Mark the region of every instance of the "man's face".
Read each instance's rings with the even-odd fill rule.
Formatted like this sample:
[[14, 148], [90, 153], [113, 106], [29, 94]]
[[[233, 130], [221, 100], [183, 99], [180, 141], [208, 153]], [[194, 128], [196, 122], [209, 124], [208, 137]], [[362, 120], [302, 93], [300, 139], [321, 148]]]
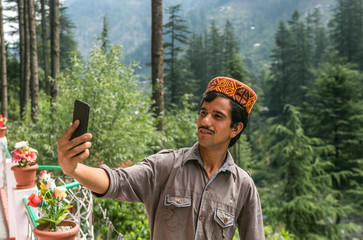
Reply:
[[235, 137], [237, 135], [234, 130], [231, 126], [232, 119], [231, 112], [231, 107], [230, 100], [226, 98], [222, 97], [218, 97], [211, 102], [205, 102], [202, 104], [197, 122], [198, 132], [198, 139], [200, 146], [207, 148], [227, 148], [231, 138]]

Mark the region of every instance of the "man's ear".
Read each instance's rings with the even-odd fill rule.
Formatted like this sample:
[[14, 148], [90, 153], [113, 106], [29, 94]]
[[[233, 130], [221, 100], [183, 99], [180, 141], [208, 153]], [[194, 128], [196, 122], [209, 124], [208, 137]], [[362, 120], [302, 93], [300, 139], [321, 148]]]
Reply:
[[239, 123], [234, 124], [233, 128], [232, 126], [232, 131], [230, 137], [233, 138], [239, 134], [243, 129], [243, 123], [241, 122], [237, 122]]

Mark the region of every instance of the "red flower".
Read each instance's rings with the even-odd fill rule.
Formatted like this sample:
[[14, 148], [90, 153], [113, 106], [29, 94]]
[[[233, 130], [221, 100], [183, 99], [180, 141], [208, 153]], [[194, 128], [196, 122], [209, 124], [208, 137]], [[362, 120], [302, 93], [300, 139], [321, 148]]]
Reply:
[[36, 207], [42, 202], [42, 197], [40, 193], [38, 194], [40, 195], [35, 195], [35, 193], [32, 193], [31, 196], [28, 197], [28, 201], [29, 201], [27, 205], [29, 206]]

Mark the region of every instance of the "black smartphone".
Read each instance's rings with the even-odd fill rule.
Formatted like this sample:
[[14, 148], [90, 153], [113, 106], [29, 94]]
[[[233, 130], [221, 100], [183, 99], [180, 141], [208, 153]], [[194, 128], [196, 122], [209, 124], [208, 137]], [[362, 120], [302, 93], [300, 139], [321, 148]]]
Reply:
[[77, 120], [81, 121], [78, 127], [73, 133], [71, 137], [71, 139], [75, 138], [82, 135], [87, 132], [89, 116], [90, 107], [89, 104], [79, 100], [75, 100], [74, 105], [73, 118], [73, 122]]

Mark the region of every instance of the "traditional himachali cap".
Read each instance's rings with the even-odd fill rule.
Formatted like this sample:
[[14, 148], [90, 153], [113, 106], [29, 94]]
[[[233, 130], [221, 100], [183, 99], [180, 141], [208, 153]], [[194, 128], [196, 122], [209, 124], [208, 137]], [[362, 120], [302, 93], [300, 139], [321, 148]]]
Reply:
[[249, 115], [253, 106], [257, 99], [257, 95], [250, 87], [243, 83], [237, 80], [231, 78], [225, 77], [216, 77], [209, 82], [207, 89], [205, 93], [206, 94], [210, 92], [218, 92], [223, 94], [230, 98], [241, 105], [245, 109]]

